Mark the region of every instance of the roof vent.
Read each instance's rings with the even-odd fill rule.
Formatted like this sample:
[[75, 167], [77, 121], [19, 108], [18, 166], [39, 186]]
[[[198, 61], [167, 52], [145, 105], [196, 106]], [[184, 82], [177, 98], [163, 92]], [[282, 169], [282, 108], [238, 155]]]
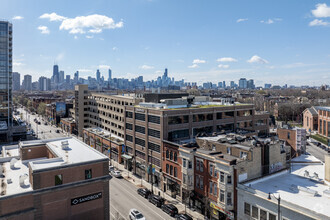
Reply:
[[69, 144], [67, 140], [66, 141], [62, 141], [61, 144], [61, 146], [63, 150], [67, 150], [70, 149], [69, 146]]
[[13, 170], [18, 168], [16, 167], [15, 166], [15, 165], [18, 160], [16, 158], [12, 158], [10, 162], [10, 166], [12, 170], [13, 168]]
[[19, 179], [19, 183], [22, 188], [28, 187], [29, 185], [30, 184], [25, 184], [25, 180], [29, 179], [28, 178], [28, 174], [22, 174], [24, 175], [20, 175]]

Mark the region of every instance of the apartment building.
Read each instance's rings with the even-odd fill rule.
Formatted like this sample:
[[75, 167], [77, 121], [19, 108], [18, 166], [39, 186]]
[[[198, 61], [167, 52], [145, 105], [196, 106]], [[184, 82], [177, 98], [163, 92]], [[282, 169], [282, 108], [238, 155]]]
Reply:
[[38, 140], [21, 142], [17, 145], [3, 146], [1, 150], [0, 164], [1, 183], [0, 188], [1, 193], [0, 198], [0, 217], [6, 219], [109, 219], [109, 183], [110, 177], [108, 173], [109, 158], [75, 138], [71, 137], [46, 140]]
[[234, 219], [237, 215], [237, 194], [236, 187], [238, 183], [250, 180], [274, 173], [286, 168], [286, 156], [287, 152], [284, 147], [283, 142], [260, 138], [243, 136], [235, 134], [229, 134], [225, 135], [219, 135], [212, 137], [200, 137], [195, 140], [199, 146], [194, 153], [194, 193], [191, 199], [197, 210], [213, 219], [224, 219], [222, 218]]
[[[189, 139], [193, 140], [196, 135], [201, 134], [212, 134], [213, 132], [236, 131], [242, 133], [248, 133], [256, 130], [266, 134], [268, 131], [268, 125], [269, 115], [256, 113], [253, 105], [236, 104], [230, 104], [224, 105], [218, 102], [212, 102], [210, 97], [185, 97], [185, 98], [161, 100], [161, 103], [141, 103], [135, 106], [126, 106], [125, 115], [125, 153], [135, 159], [132, 163], [133, 172], [138, 175], [142, 175], [146, 180], [151, 181], [151, 177], [145, 169], [152, 164], [153, 168], [153, 184], [160, 187], [159, 183], [164, 180], [166, 185], [160, 185], [163, 189], [171, 185], [179, 185], [182, 181], [174, 175], [174, 168], [177, 161], [166, 158], [166, 149], [170, 147], [162, 141], [167, 141], [180, 143], [180, 141]], [[169, 169], [173, 168], [173, 173], [166, 173], [166, 164], [169, 164]], [[177, 148], [174, 152], [178, 154]], [[164, 178], [162, 176], [162, 171], [164, 174]]]
[[88, 85], [81, 84], [79, 85], [75, 85], [75, 91], [74, 110], [74, 119], [76, 123], [78, 135], [80, 137], [82, 137], [83, 133], [83, 128], [85, 127], [89, 127], [89, 123], [88, 104], [88, 93], [89, 93], [88, 89]]
[[305, 153], [306, 151], [306, 130], [303, 128], [294, 127], [296, 128], [290, 128], [286, 127], [288, 128], [278, 128], [277, 130], [278, 138], [281, 140], [285, 141], [291, 148], [291, 158], [293, 157], [300, 156], [300, 155]]
[[318, 133], [326, 137], [330, 137], [330, 107], [319, 107], [318, 110]]

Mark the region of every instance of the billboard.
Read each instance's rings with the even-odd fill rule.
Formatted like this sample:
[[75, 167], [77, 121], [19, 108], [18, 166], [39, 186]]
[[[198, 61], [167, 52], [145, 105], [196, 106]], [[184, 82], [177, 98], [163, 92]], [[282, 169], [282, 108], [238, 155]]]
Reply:
[[65, 116], [66, 112], [66, 103], [64, 102], [56, 102], [56, 116], [63, 117]]

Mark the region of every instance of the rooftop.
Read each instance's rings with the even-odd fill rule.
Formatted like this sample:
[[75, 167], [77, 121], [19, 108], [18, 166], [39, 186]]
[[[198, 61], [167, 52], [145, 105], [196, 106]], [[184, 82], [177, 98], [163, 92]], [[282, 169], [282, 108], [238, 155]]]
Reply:
[[[2, 183], [0, 187], [1, 194], [0, 197], [24, 192], [31, 191], [32, 187], [29, 181], [29, 175], [33, 172], [38, 172], [51, 169], [58, 169], [63, 167], [79, 165], [80, 164], [108, 160], [108, 157], [106, 156], [77, 139], [73, 137], [61, 138], [46, 140], [25, 141], [18, 144], [20, 145], [2, 146], [2, 151], [0, 157], [0, 170], [2, 174], [0, 178]], [[26, 148], [29, 152], [34, 150], [33, 147], [45, 147], [53, 154], [54, 158], [42, 157], [29, 160], [21, 160], [20, 150]]]
[[84, 130], [88, 131], [97, 135], [103, 138], [109, 139], [109, 140], [118, 142], [119, 143], [124, 142], [123, 138], [120, 137], [114, 134], [110, 133], [110, 132], [98, 127], [93, 127], [91, 128], [84, 128]]
[[250, 182], [245, 183], [245, 186], [249, 186], [253, 189], [263, 192], [267, 194], [270, 192], [276, 195], [280, 194], [281, 200], [284, 204], [282, 205], [298, 206], [299, 210], [304, 210], [305, 213], [316, 213], [325, 216], [330, 216], [330, 185], [324, 179], [325, 167], [323, 163], [314, 157], [309, 155], [303, 155], [292, 160], [291, 168], [291, 172], [286, 171], [266, 177]]

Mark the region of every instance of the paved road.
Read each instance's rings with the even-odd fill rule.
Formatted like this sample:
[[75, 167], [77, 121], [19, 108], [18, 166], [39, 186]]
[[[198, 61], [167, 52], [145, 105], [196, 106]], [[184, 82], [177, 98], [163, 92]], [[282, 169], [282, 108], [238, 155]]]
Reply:
[[125, 179], [112, 178], [110, 181], [110, 205], [111, 219], [118, 219], [118, 211], [120, 214], [120, 218], [128, 219], [129, 210], [133, 208], [137, 209], [139, 211], [144, 215], [147, 220], [161, 220], [174, 219], [165, 213], [159, 208], [148, 202], [148, 200], [137, 194], [137, 188]]
[[[44, 125], [45, 121], [43, 121], [41, 116], [35, 115], [30, 114], [23, 109], [21, 108], [20, 108], [17, 110], [21, 113], [22, 113], [23, 120], [30, 124], [31, 124], [31, 128], [33, 129], [35, 133], [38, 133], [38, 139], [48, 139], [64, 137], [67, 136], [61, 132], [56, 134], [56, 130], [60, 130], [61, 131], [61, 129], [54, 126], [49, 125]], [[39, 120], [41, 123], [39, 126], [36, 122], [35, 124], [34, 120], [36, 118], [38, 118], [38, 122]]]
[[328, 153], [324, 150], [311, 143], [308, 143], [310, 144], [306, 146], [306, 151], [315, 157], [323, 162], [324, 162], [324, 155]]

